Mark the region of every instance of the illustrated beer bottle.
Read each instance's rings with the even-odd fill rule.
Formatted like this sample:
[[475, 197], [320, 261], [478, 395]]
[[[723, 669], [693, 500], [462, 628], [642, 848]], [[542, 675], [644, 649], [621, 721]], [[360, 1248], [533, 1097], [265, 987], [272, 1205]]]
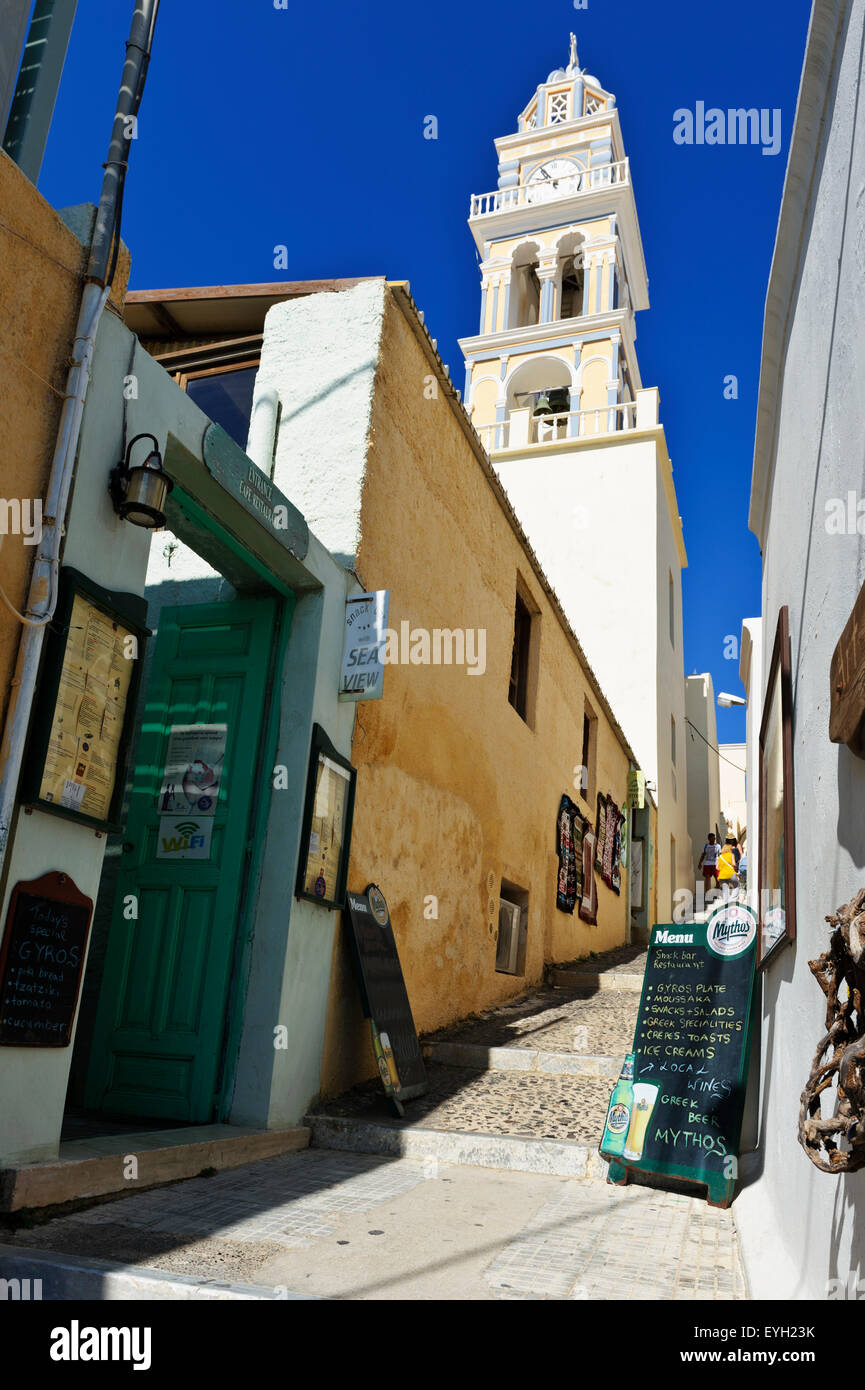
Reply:
[[620, 1077], [612, 1093], [600, 1149], [602, 1156], [620, 1157], [623, 1153], [628, 1133], [633, 1105], [633, 1081], [635, 1054], [629, 1054], [625, 1057]]

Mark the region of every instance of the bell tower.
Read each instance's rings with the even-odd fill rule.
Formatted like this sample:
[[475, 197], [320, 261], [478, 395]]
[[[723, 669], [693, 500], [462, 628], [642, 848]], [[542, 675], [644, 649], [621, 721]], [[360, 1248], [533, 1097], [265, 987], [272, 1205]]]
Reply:
[[575, 35], [571, 35], [570, 64], [549, 74], [517, 118], [518, 132], [498, 139], [498, 189], [472, 197], [469, 222], [482, 263], [479, 335], [462, 343], [467, 362], [466, 399], [476, 427], [489, 451], [540, 440], [602, 433], [632, 423], [641, 382], [636, 358], [634, 312], [648, 306], [648, 287], [628, 161], [624, 150], [615, 96], [579, 65]]
[[657, 390], [643, 387], [636, 352], [636, 314], [649, 307], [648, 282], [633, 187], [615, 96], [581, 65], [572, 34], [568, 66], [551, 72], [518, 115], [516, 132], [497, 138], [498, 187], [471, 197], [469, 224], [481, 262], [480, 331], [460, 341], [466, 364], [465, 405], [503, 485], [650, 783], [656, 787], [659, 913], [668, 912], [675, 887], [695, 887], [687, 826], [681, 576], [687, 560]]

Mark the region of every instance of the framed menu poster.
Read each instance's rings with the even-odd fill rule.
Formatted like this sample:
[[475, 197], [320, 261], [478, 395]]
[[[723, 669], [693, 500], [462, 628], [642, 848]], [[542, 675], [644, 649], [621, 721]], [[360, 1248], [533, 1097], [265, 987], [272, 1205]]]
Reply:
[[356, 771], [348, 760], [339, 754], [321, 727], [314, 724], [301, 838], [301, 851], [295, 896], [320, 903], [330, 908], [342, 908], [344, 904], [355, 793]]
[[119, 829], [132, 715], [136, 701], [144, 644], [149, 632], [145, 626], [146, 602], [138, 596], [107, 591], [71, 568], [63, 569], [55, 617], [50, 625], [36, 699], [23, 787], [23, 800], [51, 812], [107, 830]]

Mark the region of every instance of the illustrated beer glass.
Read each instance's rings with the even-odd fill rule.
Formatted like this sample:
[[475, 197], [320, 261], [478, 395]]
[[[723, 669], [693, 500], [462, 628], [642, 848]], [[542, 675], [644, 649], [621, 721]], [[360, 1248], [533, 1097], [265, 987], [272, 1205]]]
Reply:
[[623, 1155], [625, 1159], [636, 1161], [642, 1158], [648, 1124], [652, 1114], [659, 1089], [657, 1085], [639, 1082], [634, 1084], [633, 1090], [634, 1096], [629, 1129]]

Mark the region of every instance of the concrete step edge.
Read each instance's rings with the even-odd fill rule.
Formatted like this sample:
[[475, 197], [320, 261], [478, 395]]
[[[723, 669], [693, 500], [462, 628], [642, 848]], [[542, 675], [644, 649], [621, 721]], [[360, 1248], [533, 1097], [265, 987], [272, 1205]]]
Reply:
[[39, 1247], [0, 1245], [0, 1267], [5, 1297], [25, 1301], [53, 1301], [178, 1300], [189, 1301], [240, 1300], [319, 1301], [316, 1296], [260, 1286], [197, 1278], [148, 1267], [136, 1267], [80, 1256], [47, 1251]]
[[594, 1147], [574, 1141], [537, 1139], [527, 1136], [497, 1135], [476, 1132], [426, 1129], [419, 1127], [408, 1129], [386, 1123], [339, 1116], [308, 1115], [304, 1118], [312, 1132], [311, 1147], [409, 1158], [434, 1159], [450, 1164], [519, 1171], [592, 1180], [605, 1180], [607, 1167]]
[[[62, 1205], [66, 1202], [120, 1193], [125, 1194], [196, 1176], [205, 1168], [221, 1170], [308, 1147], [310, 1140], [309, 1128], [294, 1127], [289, 1129], [225, 1135], [218, 1138], [135, 1150], [133, 1134], [126, 1152], [89, 1157], [62, 1159], [0, 1169], [0, 1212], [11, 1212], [23, 1209]], [[138, 1159], [138, 1176], [133, 1179], [126, 1176], [128, 1154]]]
[[424, 1057], [429, 1061], [448, 1066], [469, 1068], [481, 1071], [489, 1070], [527, 1072], [548, 1075], [568, 1074], [576, 1077], [595, 1078], [618, 1077], [621, 1070], [622, 1057], [580, 1054], [503, 1046], [494, 1047], [454, 1042], [430, 1042], [422, 1044]]
[[548, 973], [549, 982], [554, 985], [599, 990], [622, 990], [641, 993], [644, 977], [642, 973], [634, 972], [605, 972], [582, 970], [578, 971], [553, 968]]

